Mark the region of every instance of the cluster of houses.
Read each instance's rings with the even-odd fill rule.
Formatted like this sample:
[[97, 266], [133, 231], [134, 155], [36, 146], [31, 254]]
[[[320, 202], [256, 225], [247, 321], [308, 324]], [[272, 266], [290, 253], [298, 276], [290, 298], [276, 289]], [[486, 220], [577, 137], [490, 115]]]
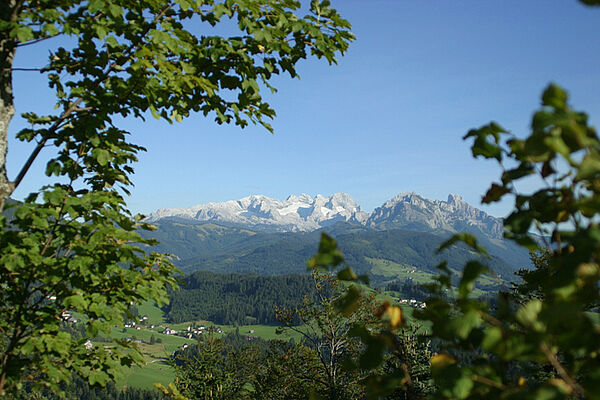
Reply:
[[223, 333], [222, 329], [218, 327], [210, 327], [200, 326], [196, 327], [188, 326], [186, 330], [179, 331], [166, 327], [162, 332], [163, 334], [170, 335], [174, 335], [186, 337], [190, 339], [200, 336], [203, 332], [207, 331], [211, 331], [217, 333]]
[[[125, 328], [133, 328], [139, 330], [141, 330], [142, 326], [137, 323], [133, 322], [126, 322], [124, 325]], [[145, 323], [148, 319], [148, 317], [146, 316], [144, 316], [140, 318], [140, 323]], [[152, 329], [155, 326], [153, 325], [149, 327]]]
[[73, 317], [71, 313], [67, 312], [62, 312], [61, 314], [61, 318], [65, 321], [71, 323], [77, 323], [78, 321], [77, 319]]
[[425, 302], [419, 301], [415, 299], [399, 299], [399, 302], [402, 304], [406, 304], [412, 307], [419, 308], [425, 308], [426, 306]]
[[[191, 339], [199, 337], [203, 332], [208, 331], [219, 333], [223, 332], [221, 328], [217, 327], [208, 326], [195, 326], [197, 327], [188, 326], [187, 329], [181, 330], [179, 331], [166, 326], [160, 333], [167, 335], [174, 335], [184, 337]], [[144, 326], [152, 330], [156, 328], [162, 328], [155, 325], [146, 325], [148, 321], [148, 316], [142, 316], [139, 321], [139, 323], [132, 321], [128, 321], [124, 324], [124, 328], [130, 328], [138, 330], [141, 330]]]

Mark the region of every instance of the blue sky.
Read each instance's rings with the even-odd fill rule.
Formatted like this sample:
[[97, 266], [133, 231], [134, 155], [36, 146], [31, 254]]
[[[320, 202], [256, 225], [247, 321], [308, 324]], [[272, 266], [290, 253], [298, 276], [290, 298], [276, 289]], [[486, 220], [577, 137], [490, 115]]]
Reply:
[[[587, 111], [596, 127], [600, 118], [600, 9], [585, 8], [573, 0], [483, 1], [333, 0], [333, 4], [352, 24], [357, 39], [337, 66], [329, 67], [325, 62], [309, 61], [300, 66], [301, 80], [276, 79], [277, 95], [267, 96], [277, 112], [274, 136], [259, 126], [242, 130], [233, 126], [221, 126], [199, 115], [173, 125], [151, 119], [124, 121], [123, 125], [133, 133], [133, 141], [149, 148], [135, 167], [134, 188], [128, 203], [133, 211], [147, 213], [162, 207], [187, 207], [195, 204], [236, 199], [255, 193], [283, 199], [290, 194], [347, 192], [368, 212], [400, 192], [414, 191], [433, 199], [446, 199], [449, 192], [457, 193], [476, 206], [490, 183], [500, 175], [494, 163], [471, 159], [469, 145], [460, 139], [470, 129], [495, 120], [521, 137], [527, 133], [531, 114], [538, 107], [541, 91], [551, 81], [568, 88], [574, 108]], [[45, 81], [32, 72], [19, 72], [14, 80], [17, 112], [32, 110], [50, 112], [53, 105], [51, 93], [44, 90]], [[42, 169], [52, 150], [46, 149], [14, 196], [20, 199], [44, 183]], [[47, 51], [28, 47], [16, 55], [15, 67], [43, 66]], [[12, 140], [9, 149], [9, 175], [13, 178], [32, 148]], [[507, 202], [482, 208], [494, 216], [504, 216], [511, 207]], [[10, 130], [15, 133], [22, 125], [15, 117]]]

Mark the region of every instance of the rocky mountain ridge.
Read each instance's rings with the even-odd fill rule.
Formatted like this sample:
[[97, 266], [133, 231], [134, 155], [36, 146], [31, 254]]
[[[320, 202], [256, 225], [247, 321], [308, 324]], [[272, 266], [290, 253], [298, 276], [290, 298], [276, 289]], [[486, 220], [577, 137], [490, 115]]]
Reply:
[[478, 234], [494, 239], [502, 238], [503, 225], [502, 220], [491, 216], [464, 201], [459, 195], [449, 194], [447, 201], [433, 200], [427, 199], [414, 192], [400, 194], [389, 200], [369, 214], [361, 210], [360, 206], [347, 193], [338, 193], [325, 197], [319, 194], [314, 197], [306, 194], [288, 196], [284, 201], [261, 195], [253, 195], [237, 200], [215, 203], [202, 204], [187, 208], [160, 209], [154, 212], [146, 219], [151, 223], [167, 218], [191, 223], [200, 222], [213, 222], [226, 225], [250, 228], [268, 232], [307, 232], [326, 227], [343, 221], [378, 230], [385, 229], [404, 229], [437, 232], [455, 232], [466, 231]]
[[318, 194], [314, 198], [307, 194], [292, 195], [283, 201], [260, 195], [253, 195], [237, 200], [232, 200], [220, 203], [214, 203], [202, 204], [187, 208], [160, 209], [150, 215], [147, 220], [152, 222], [167, 218], [176, 218], [183, 221], [213, 222], [222, 224], [239, 226], [266, 231], [279, 232], [311, 231], [343, 221], [353, 222], [363, 224], [369, 215], [362, 211], [357, 203], [347, 193], [337, 193], [327, 197]]
[[421, 231], [430, 231], [469, 232], [483, 235], [496, 239], [501, 239], [503, 235], [503, 225], [502, 220], [491, 216], [464, 201], [461, 196], [454, 194], [449, 194], [447, 201], [430, 200], [414, 193], [401, 193], [374, 210], [365, 222], [365, 226], [380, 229], [407, 229]]

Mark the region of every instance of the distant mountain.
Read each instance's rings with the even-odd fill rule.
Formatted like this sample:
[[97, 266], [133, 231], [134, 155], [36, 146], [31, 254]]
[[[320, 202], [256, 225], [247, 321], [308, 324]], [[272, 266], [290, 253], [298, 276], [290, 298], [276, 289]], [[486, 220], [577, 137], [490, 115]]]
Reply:
[[261, 195], [254, 195], [238, 200], [232, 200], [220, 203], [209, 203], [186, 208], [160, 209], [150, 215], [148, 221], [155, 222], [169, 218], [183, 223], [213, 222], [218, 224], [267, 232], [307, 232], [334, 225], [339, 222], [345, 222], [378, 230], [401, 229], [425, 232], [449, 233], [466, 231], [492, 239], [501, 239], [503, 231], [502, 220], [491, 216], [464, 201], [459, 195], [450, 194], [447, 201], [429, 200], [415, 193], [404, 193], [398, 195], [373, 211], [370, 215], [362, 211], [360, 207], [347, 193], [337, 193], [328, 197], [317, 194], [314, 198], [306, 194], [289, 196], [284, 202]]
[[275, 199], [260, 195], [253, 195], [237, 200], [232, 200], [220, 203], [209, 203], [186, 208], [160, 209], [149, 215], [148, 221], [153, 222], [168, 218], [175, 218], [183, 222], [214, 222], [222, 225], [244, 227], [269, 232], [282, 232], [311, 231], [343, 221], [362, 223], [366, 220], [368, 214], [362, 211], [357, 203], [346, 193], [337, 193], [326, 198], [320, 194], [314, 197], [306, 194], [289, 196], [285, 201]]
[[499, 239], [503, 238], [503, 225], [502, 220], [491, 216], [467, 203], [458, 195], [450, 194], [446, 202], [438, 200], [429, 200], [415, 193], [401, 193], [374, 210], [365, 222], [365, 226], [381, 229], [405, 229], [429, 232], [469, 232], [486, 236], [490, 238]]
[[301, 195], [288, 197], [284, 202], [264, 196], [251, 196], [240, 200], [200, 205], [186, 209], [163, 209], [151, 214], [149, 220], [159, 228], [155, 231], [142, 234], [158, 239], [161, 243], [153, 250], [174, 254], [180, 258], [175, 263], [186, 273], [198, 270], [234, 273], [254, 273], [271, 275], [306, 272], [306, 261], [316, 252], [321, 231], [327, 232], [336, 238], [349, 263], [358, 273], [367, 273], [377, 282], [383, 284], [413, 270], [419, 273], [436, 274], [435, 266], [443, 259], [447, 259], [451, 268], [458, 271], [467, 260], [479, 257], [464, 246], [456, 246], [440, 254], [435, 253], [437, 248], [451, 233], [467, 231], [475, 234], [493, 257], [484, 261], [504, 280], [511, 280], [514, 271], [530, 265], [528, 252], [502, 237], [502, 221], [470, 205], [457, 195], [451, 194], [446, 201], [430, 200], [415, 193], [400, 194], [368, 214], [361, 211], [359, 205], [347, 194], [339, 193], [329, 197]]

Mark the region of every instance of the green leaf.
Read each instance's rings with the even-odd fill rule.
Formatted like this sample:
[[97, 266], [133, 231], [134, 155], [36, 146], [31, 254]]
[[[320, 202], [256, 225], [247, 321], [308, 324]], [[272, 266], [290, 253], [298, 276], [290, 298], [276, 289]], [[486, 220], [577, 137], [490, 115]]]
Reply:
[[44, 29], [49, 35], [53, 36], [58, 34], [60, 32], [54, 23], [44, 24]]
[[542, 104], [546, 106], [550, 106], [559, 109], [565, 109], [567, 105], [568, 96], [567, 92], [556, 84], [550, 84], [544, 91], [542, 95]]
[[17, 27], [11, 32], [11, 37], [16, 37], [21, 43], [29, 41], [35, 38], [34, 37], [34, 36], [32, 28], [28, 26], [22, 25], [21, 25]]
[[538, 299], [533, 299], [527, 303], [518, 310], [516, 314], [516, 318], [522, 325], [541, 333], [545, 331], [545, 324], [540, 320], [538, 318], [542, 310], [542, 302]]
[[465, 265], [462, 276], [459, 286], [459, 295], [462, 297], [467, 297], [469, 293], [473, 290], [474, 284], [476, 280], [481, 274], [489, 271], [489, 268], [482, 264], [476, 261], [470, 261]]
[[342, 252], [338, 249], [337, 242], [326, 233], [322, 233], [317, 254], [308, 261], [308, 269], [335, 267], [345, 262]]
[[110, 158], [110, 153], [106, 150], [97, 148], [95, 149], [94, 149], [92, 153], [94, 157], [97, 161], [99, 165], [103, 166], [107, 165]]
[[122, 8], [118, 5], [113, 3], [110, 3], [108, 6], [109, 13], [114, 17], [116, 17], [121, 16], [123, 12]]
[[469, 310], [469, 311], [458, 317], [449, 324], [454, 331], [455, 335], [459, 338], [465, 340], [471, 334], [472, 330], [480, 326], [483, 321], [478, 311], [474, 310]]
[[348, 316], [354, 313], [358, 308], [361, 297], [361, 292], [356, 286], [352, 285], [348, 289], [345, 295], [339, 299], [336, 303], [336, 307], [344, 316]]
[[67, 308], [74, 308], [78, 310], [85, 310], [88, 304], [83, 295], [73, 295], [68, 297], [64, 298], [64, 303]]
[[462, 139], [465, 140], [472, 137], [474, 138], [474, 142], [472, 146], [472, 153], [474, 157], [482, 156], [486, 158], [494, 158], [501, 162], [502, 158], [502, 148], [498, 145], [500, 141], [500, 135], [508, 132], [498, 124], [493, 122], [485, 126], [475, 129], [470, 130]]
[[495, 183], [494, 182], [483, 198], [482, 203], [488, 204], [494, 202], [500, 201], [505, 194], [510, 193], [510, 189], [505, 186], [501, 186]]
[[348, 267], [343, 269], [337, 273], [337, 276], [340, 281], [356, 281], [358, 278], [351, 267]]
[[579, 180], [590, 179], [597, 178], [600, 174], [600, 156], [596, 153], [588, 153], [584, 158], [581, 163], [577, 172], [576, 177]]

